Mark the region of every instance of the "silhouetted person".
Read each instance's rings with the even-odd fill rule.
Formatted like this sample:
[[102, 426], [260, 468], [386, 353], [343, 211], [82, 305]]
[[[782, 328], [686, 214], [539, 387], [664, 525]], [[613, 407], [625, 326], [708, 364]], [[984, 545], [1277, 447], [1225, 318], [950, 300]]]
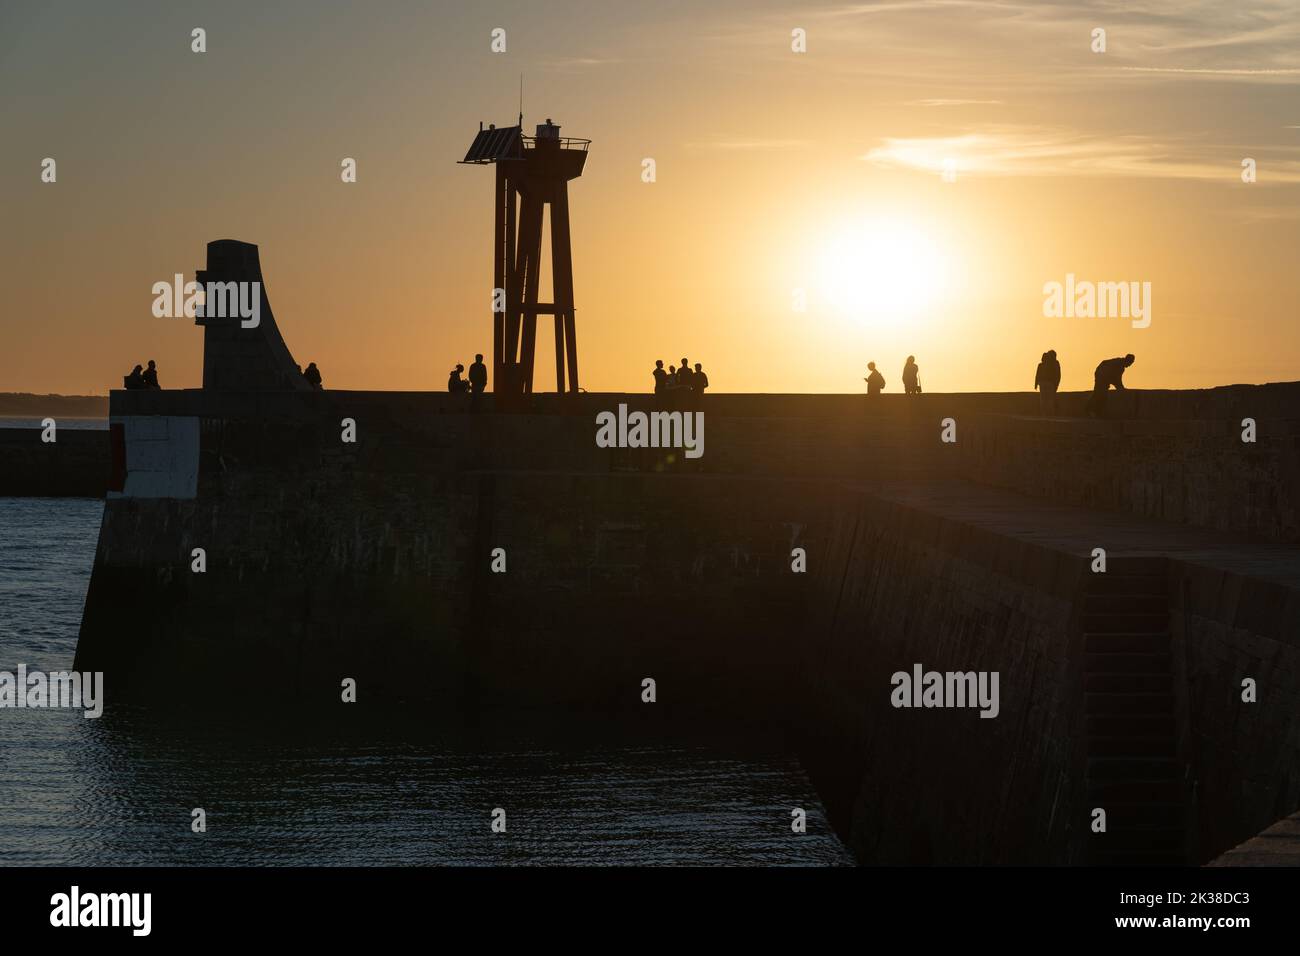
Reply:
[[311, 362], [303, 373], [303, 376], [313, 389], [319, 390], [322, 389], [322, 377], [315, 363]]
[[133, 370], [129, 375], [124, 377], [124, 388], [128, 390], [139, 390], [145, 387], [143, 382], [142, 369], [142, 365], [136, 365]]
[[464, 393], [469, 387], [467, 382], [461, 379], [461, 375], [464, 370], [463, 364], [458, 363], [453, 370], [449, 373], [448, 388], [449, 393]]
[[158, 380], [156, 366], [154, 360], [149, 360], [147, 369], [143, 373], [141, 377], [142, 384], [140, 387], [146, 389], [159, 390], [160, 386]]
[[476, 359], [469, 369], [468, 379], [471, 390], [475, 395], [482, 393], [486, 389], [487, 379], [487, 369], [483, 362], [483, 354], [476, 354]]
[[665, 389], [674, 389], [677, 385], [678, 379], [676, 366], [672, 365], [669, 365], [669, 370], [665, 385]]
[[1104, 360], [1096, 367], [1094, 375], [1094, 388], [1090, 405], [1091, 412], [1098, 417], [1104, 417], [1107, 390], [1112, 386], [1117, 390], [1124, 390], [1123, 377], [1124, 371], [1135, 362], [1135, 356], [1130, 353], [1121, 358], [1119, 357]]
[[696, 363], [694, 367], [694, 372], [692, 376], [692, 385], [697, 397], [702, 398], [704, 392], [707, 388], [709, 384], [707, 374], [703, 371], [701, 363]]
[[908, 356], [902, 374], [905, 394], [914, 394], [922, 392], [919, 383], [919, 368], [916, 363], [914, 356]]
[[654, 393], [657, 395], [661, 394], [667, 387], [668, 383], [668, 373], [663, 369], [663, 360], [656, 360], [655, 368], [653, 372], [654, 382]]
[[671, 408], [685, 410], [691, 407], [693, 400], [693, 374], [687, 359], [683, 357], [681, 365], [677, 367], [673, 386], [670, 393]]
[[868, 395], [876, 395], [881, 393], [886, 383], [882, 374], [878, 371], [874, 362], [868, 362], [868, 368], [870, 372], [869, 376], [864, 379], [868, 385]]
[[1035, 375], [1035, 388], [1039, 390], [1040, 410], [1042, 414], [1054, 414], [1056, 405], [1056, 395], [1059, 385], [1061, 374], [1061, 369], [1054, 350], [1043, 353]]

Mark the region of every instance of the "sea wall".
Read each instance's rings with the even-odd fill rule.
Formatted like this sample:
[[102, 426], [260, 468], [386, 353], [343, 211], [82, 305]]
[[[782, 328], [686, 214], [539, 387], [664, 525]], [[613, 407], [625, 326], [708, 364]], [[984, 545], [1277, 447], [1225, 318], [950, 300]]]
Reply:
[[111, 457], [109, 431], [59, 427], [52, 442], [42, 442], [42, 429], [37, 422], [31, 427], [0, 428], [0, 497], [103, 497], [109, 482]]
[[[800, 753], [833, 821], [858, 859], [868, 863], [1063, 864], [1086, 862], [1095, 835], [1088, 830], [1093, 806], [1085, 791], [1084, 588], [1090, 574], [1086, 549], [1065, 550], [908, 506], [871, 489], [843, 492], [834, 507], [825, 572], [815, 575], [804, 635], [797, 721]], [[1109, 562], [1123, 574], [1123, 562], [1159, 560], [1167, 566], [1175, 722], [1187, 801], [1187, 862], [1203, 864], [1300, 807], [1300, 599], [1295, 552], [1281, 548], [1224, 552], [1215, 563], [1208, 554], [1161, 554], [1154, 540], [1146, 550]], [[892, 674], [910, 671], [918, 663], [926, 670], [998, 672], [1001, 710], [997, 719], [980, 719], [974, 710], [894, 708]]]
[[[534, 396], [502, 414], [462, 396], [418, 393], [114, 392], [112, 419], [123, 437], [123, 473], [109, 492], [78, 646], [77, 667], [105, 671], [114, 698], [172, 699], [187, 706], [339, 705], [342, 680], [356, 680], [359, 704], [457, 709], [539, 707], [598, 718], [673, 713], [706, 731], [712, 720], [744, 721], [795, 741], [835, 824], [863, 862], [1076, 863], [1086, 858], [1080, 608], [1088, 552], [909, 504], [889, 492], [996, 464], [985, 443], [1057, 439], [1020, 431], [1026, 396], [925, 396], [870, 403], [863, 397], [709, 396], [702, 458], [688, 459], [681, 450], [598, 448], [596, 412], [649, 407], [649, 396]], [[1297, 803], [1297, 594], [1293, 585], [1179, 556], [1169, 562], [1182, 741], [1195, 800], [1196, 854], [1209, 855], [1248, 837]], [[976, 710], [893, 708], [890, 676], [918, 664], [928, 670], [998, 672], [999, 717], [981, 720]], [[1140, 447], [1143, 430], [1114, 421], [1082, 424], [1081, 440]], [[1240, 704], [1240, 677], [1259, 674], [1260, 704]], [[1229, 411], [1224, 396], [1187, 398], [1191, 409]], [[956, 419], [957, 443], [939, 441], [945, 417]], [[1183, 427], [1177, 416], [1156, 420], [1167, 435]], [[647, 678], [656, 682], [653, 709], [642, 701]], [[1151, 407], [1178, 412], [1176, 396]]]
[[[1087, 817], [1081, 805], [1082, 765], [1081, 646], [1076, 616], [1085, 558], [1042, 548], [861, 493], [845, 493], [837, 503], [824, 574], [817, 574], [802, 646], [801, 754], [831, 817], [859, 860], [879, 864], [1060, 864], [1081, 861]], [[911, 673], [918, 663], [924, 670], [998, 673], [1000, 710], [995, 718], [980, 718], [978, 709], [894, 707], [892, 674]]]
[[[752, 701], [773, 698], [756, 680], [787, 680], [785, 673], [748, 667], [748, 661], [768, 658], [772, 640], [787, 640], [805, 580], [789, 570], [794, 547], [815, 547], [828, 524], [823, 490], [803, 471], [844, 467], [839, 452], [791, 464], [771, 445], [782, 427], [745, 419], [708, 425], [706, 456], [691, 462], [680, 451], [596, 449], [593, 422], [570, 416], [440, 414], [371, 396], [309, 393], [294, 399], [193, 394], [125, 400], [115, 423], [154, 418], [169, 424], [149, 434], [127, 427], [125, 488], [109, 495], [83, 622], [77, 666], [105, 670], [121, 694], [236, 697], [268, 694], [266, 681], [246, 679], [255, 669], [284, 698], [337, 704], [341, 679], [354, 677], [370, 700], [610, 708], [640, 706], [641, 680], [654, 677], [668, 706], [742, 713]], [[198, 473], [192, 497], [133, 493], [140, 448], [195, 421], [197, 462], [170, 461], [174, 476]], [[737, 473], [743, 443], [770, 460], [772, 473]], [[203, 549], [203, 571], [194, 571], [195, 549]], [[343, 442], [343, 427], [355, 428], [356, 442]], [[497, 548], [505, 572], [492, 570]]]
[[[1300, 588], [1293, 582], [1261, 578], [1248, 568], [1226, 569], [1175, 560], [1172, 564], [1175, 653], [1181, 670], [1180, 686], [1187, 700], [1189, 770], [1194, 787], [1197, 857], [1203, 861], [1226, 851], [1300, 807], [1300, 669]], [[1247, 695], [1246, 680], [1254, 681], [1253, 695]]]

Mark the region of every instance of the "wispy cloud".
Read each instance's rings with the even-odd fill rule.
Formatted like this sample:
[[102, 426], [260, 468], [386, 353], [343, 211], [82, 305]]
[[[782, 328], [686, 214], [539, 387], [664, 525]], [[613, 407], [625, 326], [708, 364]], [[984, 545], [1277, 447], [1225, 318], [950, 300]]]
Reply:
[[[1151, 137], [1131, 135], [1099, 139], [1069, 129], [1001, 128], [948, 136], [903, 138], [888, 138], [859, 158], [880, 167], [906, 169], [938, 175], [952, 162], [959, 176], [1105, 176], [1201, 180], [1228, 183], [1240, 182], [1241, 157], [1209, 157], [1187, 144], [1165, 142]], [[1300, 160], [1255, 157], [1259, 162], [1259, 183], [1300, 183]]]
[[1206, 75], [1230, 77], [1275, 76], [1300, 76], [1300, 68], [1253, 69], [1189, 68], [1122, 66], [1121, 70], [1132, 72]]
[[734, 151], [779, 151], [801, 149], [812, 145], [810, 141], [801, 139], [746, 139], [744, 140], [724, 140], [704, 142], [689, 142], [684, 145], [689, 149], [719, 150]]
[[[966, 82], [968, 91], [991, 94], [1020, 89], [1027, 79], [1039, 88], [1097, 84], [1108, 73], [1123, 71], [1157, 78], [1163, 74], [1185, 74], [1232, 82], [1287, 83], [1300, 74], [1300, 21], [1295, 0], [1183, 0], [1176, 4], [1151, 0], [901, 0], [805, 8], [796, 20], [808, 31], [809, 56], [819, 56], [821, 69], [915, 81]], [[769, 62], [792, 57], [777, 39], [790, 29], [790, 14], [783, 13], [720, 31], [720, 37]], [[1106, 30], [1107, 48], [1103, 55], [1091, 52], [1092, 32], [1097, 27]], [[840, 56], [847, 49], [869, 51], [869, 56]]]
[[913, 106], [936, 107], [950, 107], [974, 105], [1001, 105], [1004, 101], [997, 99], [960, 99], [931, 98], [908, 101], [904, 105]]
[[556, 72], [580, 72], [618, 64], [623, 62], [620, 58], [608, 57], [563, 57], [546, 60], [543, 64], [544, 68]]

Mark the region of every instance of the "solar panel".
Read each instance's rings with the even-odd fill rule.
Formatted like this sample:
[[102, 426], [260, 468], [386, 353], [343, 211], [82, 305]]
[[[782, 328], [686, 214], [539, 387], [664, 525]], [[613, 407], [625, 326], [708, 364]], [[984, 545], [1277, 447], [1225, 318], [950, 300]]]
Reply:
[[477, 134], [461, 163], [491, 163], [503, 159], [522, 158], [522, 129], [518, 126], [512, 127], [481, 129]]

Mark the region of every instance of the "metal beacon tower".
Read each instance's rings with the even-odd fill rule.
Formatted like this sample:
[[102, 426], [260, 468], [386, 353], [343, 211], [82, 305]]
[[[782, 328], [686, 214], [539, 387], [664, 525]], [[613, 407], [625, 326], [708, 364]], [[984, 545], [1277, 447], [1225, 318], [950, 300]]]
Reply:
[[[538, 315], [554, 315], [557, 392], [575, 392], [579, 389], [567, 185], [582, 174], [591, 140], [560, 137], [560, 128], [549, 119], [536, 127], [536, 136], [524, 136], [521, 116], [518, 126], [480, 129], [461, 163], [496, 166], [494, 237], [493, 356], [494, 391], [499, 394], [520, 395], [533, 392], [537, 323]], [[544, 210], [550, 204], [553, 303], [538, 303]]]

